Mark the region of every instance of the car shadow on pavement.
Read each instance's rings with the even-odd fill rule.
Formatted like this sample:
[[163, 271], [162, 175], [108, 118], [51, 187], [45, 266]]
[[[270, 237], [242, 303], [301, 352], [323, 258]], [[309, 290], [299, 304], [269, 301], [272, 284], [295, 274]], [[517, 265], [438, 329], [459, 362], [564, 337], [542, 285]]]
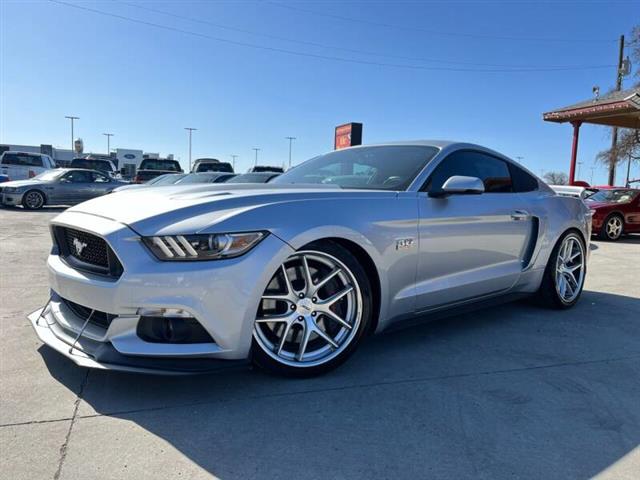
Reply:
[[23, 207], [19, 206], [14, 207], [10, 206], [1, 206], [2, 212], [15, 213], [50, 213], [61, 212], [65, 211], [69, 207], [65, 206], [44, 206], [43, 208], [36, 210], [28, 210]]
[[[221, 478], [362, 478], [367, 477], [428, 478], [582, 478], [591, 477], [614, 465], [640, 444], [640, 299], [591, 291], [585, 291], [579, 304], [569, 311], [546, 310], [525, 301], [491, 308], [369, 338], [345, 365], [324, 377], [300, 380], [273, 377], [242, 366], [212, 375], [162, 377], [91, 370], [87, 376], [68, 447], [68, 456], [95, 448], [108, 449], [107, 457], [95, 456], [79, 472], [91, 478], [94, 472], [154, 476], [168, 470], [194, 476], [203, 470]], [[39, 350], [52, 375], [71, 390], [78, 387], [66, 370], [78, 368], [70, 362], [53, 361], [55, 353], [43, 346]], [[167, 454], [167, 443], [181, 455]]]

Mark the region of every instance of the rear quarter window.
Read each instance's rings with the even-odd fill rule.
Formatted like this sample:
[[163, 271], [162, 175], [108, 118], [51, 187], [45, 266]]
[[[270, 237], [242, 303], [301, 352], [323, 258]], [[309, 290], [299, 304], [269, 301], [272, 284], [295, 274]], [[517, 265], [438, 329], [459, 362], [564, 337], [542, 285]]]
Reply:
[[517, 166], [513, 164], [509, 164], [509, 168], [511, 175], [513, 187], [514, 192], [528, 192], [535, 191], [539, 189], [539, 185], [537, 179], [522, 169]]
[[36, 167], [43, 167], [43, 160], [41, 156], [37, 155], [33, 155], [14, 153], [5, 153], [1, 162], [5, 165], [31, 166]]

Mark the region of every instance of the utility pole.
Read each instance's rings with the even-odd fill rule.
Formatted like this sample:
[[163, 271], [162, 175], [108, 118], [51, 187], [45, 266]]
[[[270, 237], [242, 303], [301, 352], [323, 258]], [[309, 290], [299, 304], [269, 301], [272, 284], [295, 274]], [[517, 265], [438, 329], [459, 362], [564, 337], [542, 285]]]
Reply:
[[591, 172], [590, 181], [590, 185], [593, 185], [593, 178], [594, 174], [595, 166], [592, 165], [590, 168]]
[[232, 167], [235, 172], [235, 167], [236, 159], [238, 156], [238, 155], [233, 154], [229, 156], [233, 157], [232, 158]]
[[198, 129], [197, 128], [187, 127], [186, 128], [185, 126], [185, 130], [189, 131], [189, 172], [191, 172], [192, 156], [192, 132]]
[[103, 135], [107, 137], [107, 155], [110, 155], [110, 137], [114, 136], [114, 134], [112, 133], [103, 133]]
[[73, 153], [74, 149], [74, 120], [78, 120], [79, 118], [80, 117], [72, 116], [66, 116], [64, 117], [71, 120], [71, 150]]
[[255, 147], [251, 148], [255, 151], [255, 161], [254, 166], [257, 166], [258, 158], [258, 152], [262, 149]]
[[632, 158], [632, 156], [629, 152], [628, 158], [628, 162], [626, 176], [625, 187], [628, 188], [630, 187], [629, 178], [630, 180], [630, 170]]
[[296, 137], [288, 136], [284, 138], [289, 140], [289, 169], [291, 168], [292, 164], [292, 144], [293, 140], [296, 140]]
[[[608, 185], [612, 186], [615, 182], [615, 176], [617, 156], [616, 148], [617, 149], [618, 128], [613, 126], [609, 170]], [[624, 40], [624, 35], [620, 35], [619, 50], [615, 91], [620, 91], [622, 86], [623, 70]]]
[[579, 161], [577, 163], [578, 167], [576, 175], [577, 178], [580, 179], [580, 168], [583, 162]]

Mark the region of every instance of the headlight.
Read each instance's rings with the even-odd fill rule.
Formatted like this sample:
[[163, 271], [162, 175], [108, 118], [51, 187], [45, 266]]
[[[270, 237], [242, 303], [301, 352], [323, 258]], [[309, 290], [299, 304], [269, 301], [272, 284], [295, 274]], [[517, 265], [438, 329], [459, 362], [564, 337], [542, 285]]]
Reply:
[[266, 231], [253, 232], [212, 234], [178, 235], [168, 236], [143, 237], [143, 242], [158, 259], [165, 261], [180, 261], [211, 260], [237, 257], [249, 251], [268, 235]]

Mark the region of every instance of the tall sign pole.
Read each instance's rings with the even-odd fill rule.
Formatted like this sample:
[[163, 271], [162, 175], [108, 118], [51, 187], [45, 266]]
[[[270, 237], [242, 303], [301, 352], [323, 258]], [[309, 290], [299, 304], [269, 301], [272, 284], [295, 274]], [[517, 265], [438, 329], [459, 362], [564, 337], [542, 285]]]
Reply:
[[[617, 127], [613, 127], [612, 134], [612, 138], [608, 181], [608, 185], [613, 186], [615, 181], [617, 155], [616, 148], [617, 150], [618, 129]], [[615, 91], [620, 91], [622, 86], [623, 70], [624, 40], [624, 35], [620, 35], [619, 50]]]
[[73, 153], [74, 149], [74, 120], [76, 120], [80, 118], [76, 116], [66, 116], [64, 117], [71, 120], [71, 150]]
[[192, 132], [196, 130], [197, 130], [197, 128], [187, 127], [184, 128], [189, 132], [189, 172], [191, 172], [192, 158]]
[[292, 144], [293, 140], [296, 140], [296, 137], [289, 136], [285, 137], [285, 138], [289, 140], [289, 169], [291, 168], [292, 164]]

